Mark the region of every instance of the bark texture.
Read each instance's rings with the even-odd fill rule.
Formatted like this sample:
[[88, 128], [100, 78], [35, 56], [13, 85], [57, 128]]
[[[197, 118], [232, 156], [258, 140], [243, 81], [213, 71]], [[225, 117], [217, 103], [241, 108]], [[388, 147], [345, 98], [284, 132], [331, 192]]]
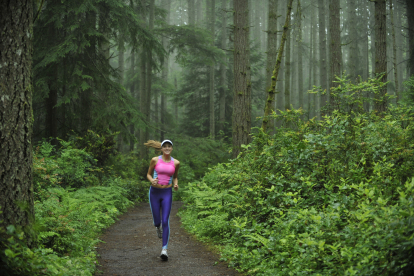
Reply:
[[299, 17], [297, 18], [298, 22], [298, 50], [299, 48], [298, 55], [298, 91], [299, 95], [298, 96], [298, 100], [299, 108], [304, 108], [304, 92], [305, 94], [303, 87], [303, 58], [302, 37], [302, 12], [300, 0], [298, 0], [298, 7]]
[[[165, 119], [167, 112], [167, 106], [166, 104], [167, 100], [166, 95], [162, 94], [161, 95], [161, 107], [160, 118], [161, 126], [160, 139], [162, 142], [165, 138], [164, 139], [165, 133], [165, 124], [166, 120]], [[161, 77], [164, 82], [168, 82], [169, 66], [169, 56], [165, 57], [162, 69]], [[170, 24], [170, 18], [171, 0], [162, 0], [162, 6], [167, 12], [166, 20], [166, 24]], [[168, 41], [166, 37], [162, 36], [162, 43], [163, 47], [167, 50], [168, 45]]]
[[[376, 36], [375, 45], [376, 50], [375, 55], [375, 74], [386, 74], [381, 78], [382, 83], [387, 81], [387, 48], [386, 41], [387, 37], [386, 16], [386, 0], [377, 0], [375, 3], [375, 38]], [[386, 86], [384, 86], [377, 95], [375, 103], [375, 110], [382, 112], [387, 109], [387, 103], [383, 98], [387, 92]]]
[[0, 4], [0, 31], [1, 35], [0, 44], [0, 163], [0, 207], [2, 212], [0, 216], [1, 226], [7, 226], [11, 224], [18, 226], [22, 226], [26, 233], [25, 241], [30, 247], [34, 242], [34, 238], [30, 233], [28, 227], [34, 217], [32, 175], [32, 146], [31, 142], [33, 118], [32, 105], [32, 72], [33, 4], [31, 0], [12, 0], [8, 1], [2, 0]]
[[[329, 4], [330, 14], [329, 27], [330, 37], [331, 41], [329, 42], [330, 52], [331, 57], [330, 58], [331, 63], [330, 64], [330, 77], [331, 75], [330, 83], [330, 87], [336, 87], [339, 85], [335, 81], [337, 76], [341, 76], [342, 58], [341, 48], [340, 25], [340, 0], [330, 0], [330, 6]], [[330, 100], [331, 106], [335, 109], [337, 104], [331, 95]]]
[[[214, 77], [215, 65], [213, 60], [213, 62], [211, 66], [210, 64], [209, 73], [209, 97], [210, 105], [209, 103], [210, 109], [210, 137], [211, 139], [215, 139], [215, 118], [214, 97], [215, 88]], [[210, 31], [213, 41], [212, 43], [214, 47], [215, 30], [214, 25], [215, 27], [215, 0], [210, 0], [209, 6], [210, 12], [210, 29], [209, 27]]]
[[[319, 22], [319, 39], [320, 61], [320, 84], [323, 90], [327, 90], [327, 75], [326, 48], [326, 38], [325, 5], [324, 0], [318, 0]], [[325, 95], [320, 95], [320, 103], [319, 105], [321, 109], [326, 103], [327, 97], [326, 93]]]
[[279, 48], [277, 57], [275, 65], [271, 79], [271, 87], [268, 91], [268, 98], [266, 102], [264, 119], [262, 123], [262, 128], [265, 133], [267, 129], [267, 117], [270, 113], [272, 105], [273, 107], [272, 100], [273, 98], [274, 100], [274, 93], [276, 86], [278, 75], [280, 68], [285, 42], [289, 39], [288, 34], [288, 33], [290, 29], [290, 20], [291, 16], [292, 4], [293, 0], [289, 0], [287, 8], [287, 12], [283, 29], [283, 32], [280, 46]]
[[408, 46], [409, 52], [409, 67], [408, 65], [409, 71], [408, 76], [414, 76], [414, 1], [410, 0], [406, 0], [407, 11], [408, 25], [408, 40], [409, 48]]
[[397, 57], [397, 52], [396, 37], [395, 26], [394, 13], [393, 2], [394, 1], [390, 0], [390, 12], [391, 26], [392, 30], [391, 30], [393, 42], [393, 66], [394, 74], [395, 92], [396, 100], [398, 103], [399, 97], [399, 89], [398, 76]]
[[[291, 26], [287, 26], [288, 28], [286, 31], [286, 45], [285, 66], [285, 76], [284, 83], [285, 81], [284, 100], [284, 109], [285, 111], [289, 109], [290, 109], [290, 102], [291, 84], [290, 86], [291, 80], [291, 30]], [[291, 18], [291, 13], [287, 13], [287, 17]], [[285, 24], [284, 29], [286, 26]], [[289, 12], [289, 7], [288, 10]]]
[[262, 128], [266, 131], [268, 128], [272, 128], [272, 120], [269, 120], [268, 116], [272, 113], [275, 105], [274, 105], [276, 89], [272, 87], [272, 81], [273, 69], [276, 62], [277, 50], [276, 46], [277, 40], [277, 12], [278, 0], [268, 0], [268, 29], [266, 33], [268, 37], [267, 42], [267, 46], [266, 77], [266, 87], [265, 98], [266, 100], [265, 105], [264, 116], [262, 124]]
[[360, 68], [358, 62], [358, 37], [357, 24], [354, 23], [357, 22], [356, 9], [356, 0], [348, 0], [348, 19], [350, 43], [349, 46], [349, 59], [348, 64], [350, 79], [353, 83], [357, 82], [358, 75], [358, 71]]
[[[226, 56], [224, 62], [220, 64], [220, 78], [219, 93], [220, 97], [219, 101], [220, 103], [219, 118], [219, 129], [223, 131], [224, 131], [225, 127], [226, 101], [226, 93], [227, 89], [226, 84], [226, 68], [225, 64], [227, 59]], [[227, 3], [226, 1], [222, 1], [221, 10], [222, 14], [221, 39], [221, 47], [223, 50], [226, 49], [227, 39]]]
[[238, 0], [233, 2], [234, 6], [234, 85], [233, 108], [232, 128], [233, 148], [233, 156], [237, 157], [240, 152], [242, 143], [246, 145], [251, 141], [250, 132], [251, 134], [251, 78], [249, 57], [250, 53], [249, 44], [249, 17], [248, 0]]

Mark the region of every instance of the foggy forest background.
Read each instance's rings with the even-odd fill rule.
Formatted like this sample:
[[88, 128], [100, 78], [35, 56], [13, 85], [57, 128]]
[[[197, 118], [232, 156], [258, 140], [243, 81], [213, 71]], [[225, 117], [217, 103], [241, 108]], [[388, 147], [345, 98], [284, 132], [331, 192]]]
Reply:
[[[184, 134], [190, 137], [206, 137], [231, 141], [234, 89], [233, 56], [233, 1], [174, 0], [132, 1], [46, 1], [34, 26], [35, 37], [34, 48], [34, 140], [58, 136], [66, 140], [68, 133], [84, 134], [88, 130], [118, 132], [118, 150], [122, 152], [137, 150], [144, 159], [148, 154], [142, 144], [149, 139], [161, 140], [174, 133]], [[329, 88], [334, 78], [330, 70], [330, 25], [329, 3], [325, 0], [302, 0], [294, 3], [289, 30], [277, 83], [274, 110], [281, 110], [303, 108], [305, 120], [315, 117], [320, 120], [324, 113], [321, 109], [329, 99]], [[249, 1], [248, 17], [250, 29], [249, 56], [251, 76], [251, 127], [260, 126], [267, 94], [266, 87], [270, 79], [286, 16], [287, 1]], [[364, 0], [340, 0], [340, 18], [341, 72], [352, 82], [357, 83], [375, 77], [375, 3]], [[388, 103], [394, 104], [403, 97], [404, 83], [410, 76], [409, 67], [408, 12], [405, 2], [394, 0], [386, 4], [386, 58], [388, 83], [387, 93], [397, 96]], [[306, 93], [315, 86], [328, 91], [326, 95]], [[277, 30], [276, 38], [269, 43], [269, 30]], [[269, 21], [269, 7], [278, 19]], [[374, 109], [372, 104], [365, 107], [367, 111]]]

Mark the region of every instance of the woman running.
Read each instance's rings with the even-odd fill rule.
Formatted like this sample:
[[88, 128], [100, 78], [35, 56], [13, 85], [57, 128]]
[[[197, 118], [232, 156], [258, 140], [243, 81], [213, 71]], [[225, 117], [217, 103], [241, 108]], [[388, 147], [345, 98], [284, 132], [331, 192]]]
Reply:
[[169, 218], [171, 210], [172, 200], [172, 186], [174, 186], [174, 190], [178, 191], [178, 181], [177, 176], [180, 163], [179, 161], [171, 157], [171, 153], [173, 149], [173, 143], [169, 140], [165, 140], [161, 142], [150, 140], [145, 145], [162, 151], [162, 155], [152, 158], [150, 164], [147, 175], [147, 179], [152, 183], [149, 192], [149, 201], [153, 217], [153, 221], [159, 238], [162, 238], [162, 250], [160, 256], [162, 260], [167, 261], [168, 259], [167, 249], [168, 245], [170, 231], [169, 224]]

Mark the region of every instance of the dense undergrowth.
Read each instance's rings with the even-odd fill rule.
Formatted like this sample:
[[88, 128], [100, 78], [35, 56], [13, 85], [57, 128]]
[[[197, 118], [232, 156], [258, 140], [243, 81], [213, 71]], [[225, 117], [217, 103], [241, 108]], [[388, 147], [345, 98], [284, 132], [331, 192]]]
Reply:
[[[114, 223], [118, 215], [137, 202], [147, 201], [148, 193], [148, 184], [146, 177], [149, 161], [139, 159], [137, 153], [117, 154], [115, 150], [115, 134], [108, 133], [98, 134], [90, 130], [83, 138], [73, 134], [67, 141], [59, 140], [59, 146], [54, 146], [46, 141], [39, 143], [34, 152], [33, 177], [35, 220], [31, 232], [35, 233], [37, 241], [35, 246], [31, 248], [26, 247], [24, 231], [11, 225], [4, 229], [0, 229], [0, 246], [5, 249], [0, 252], [1, 261], [0, 266], [1, 275], [93, 275], [96, 269], [97, 259], [95, 248], [102, 230]], [[207, 164], [222, 162], [227, 156], [223, 151], [224, 143], [207, 139], [195, 139], [190, 144], [186, 138], [174, 137], [174, 156], [178, 159], [186, 160], [181, 167], [179, 178], [181, 188], [186, 183], [202, 176], [207, 169]], [[191, 151], [194, 142], [198, 143], [198, 148], [208, 151], [208, 158], [201, 159]], [[179, 199], [181, 193], [175, 193], [175, 197]], [[8, 236], [7, 240], [2, 238]]]
[[374, 112], [367, 113], [363, 111], [364, 95], [367, 91], [376, 91], [380, 84], [374, 81], [354, 85], [342, 80], [341, 86], [335, 91], [338, 105], [336, 111], [319, 121], [311, 120], [307, 122], [300, 120], [301, 110], [284, 111], [279, 117], [289, 127], [281, 128], [273, 135], [257, 131], [251, 144], [245, 146], [245, 151], [230, 163], [219, 164], [201, 180], [190, 183], [183, 197], [186, 203], [192, 206], [180, 212], [186, 228], [201, 239], [218, 244], [224, 260], [237, 269], [251, 275], [409, 275], [414, 269], [414, 109], [412, 105], [393, 107], [380, 116]]
[[115, 173], [112, 166], [102, 166], [104, 162], [114, 151], [113, 135], [98, 135], [90, 130], [85, 137], [78, 137], [74, 136], [68, 141], [61, 140], [59, 147], [52, 146], [49, 142], [44, 141], [37, 146], [34, 153], [33, 178], [35, 221], [32, 229], [37, 239], [34, 247], [28, 248], [25, 243], [24, 231], [11, 225], [0, 231], [10, 238], [1, 241], [3, 250], [0, 255], [3, 265], [2, 275], [93, 275], [96, 264], [96, 253], [95, 246], [99, 241], [98, 236], [103, 229], [115, 222], [117, 216], [124, 211], [136, 201], [142, 200], [144, 184], [135, 178], [123, 177]]

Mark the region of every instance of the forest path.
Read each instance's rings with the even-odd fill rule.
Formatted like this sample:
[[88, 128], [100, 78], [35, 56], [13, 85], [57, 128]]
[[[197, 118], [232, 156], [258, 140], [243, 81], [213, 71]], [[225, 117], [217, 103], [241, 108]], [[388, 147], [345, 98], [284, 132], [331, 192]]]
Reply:
[[142, 203], [138, 204], [122, 215], [116, 223], [107, 229], [101, 237], [101, 240], [105, 242], [98, 244], [99, 264], [96, 268], [100, 271], [95, 275], [141, 275], [145, 276], [162, 275], [169, 275], [173, 276], [184, 275], [242, 275], [235, 271], [227, 268], [225, 264], [219, 262], [219, 256], [207, 250], [203, 244], [195, 240], [181, 228], [181, 223], [177, 213], [178, 210], [184, 203], [174, 201], [172, 205], [172, 209], [170, 217], [170, 236], [168, 250], [169, 260], [165, 262], [159, 257], [162, 245], [162, 240], [158, 238], [153, 223], [151, 211], [148, 203]]

